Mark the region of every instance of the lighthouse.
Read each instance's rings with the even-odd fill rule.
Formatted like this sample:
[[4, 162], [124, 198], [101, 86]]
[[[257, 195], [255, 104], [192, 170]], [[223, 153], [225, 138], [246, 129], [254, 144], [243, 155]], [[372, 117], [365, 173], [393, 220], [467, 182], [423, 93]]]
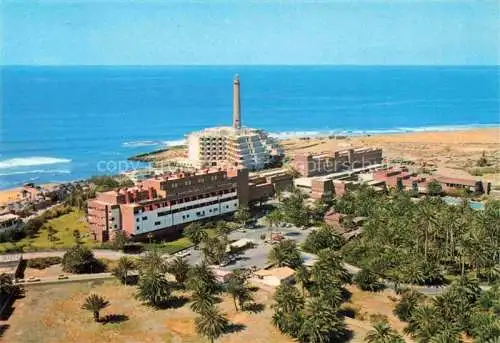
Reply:
[[236, 75], [233, 80], [233, 128], [238, 129], [242, 128], [241, 127], [241, 113], [240, 92], [240, 84], [239, 75]]

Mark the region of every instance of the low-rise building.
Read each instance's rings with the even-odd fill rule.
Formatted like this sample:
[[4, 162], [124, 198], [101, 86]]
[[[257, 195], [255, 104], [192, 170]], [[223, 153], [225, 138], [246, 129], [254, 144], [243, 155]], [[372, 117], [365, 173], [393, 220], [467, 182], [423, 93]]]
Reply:
[[288, 267], [276, 267], [278, 268], [264, 269], [259, 270], [254, 273], [255, 277], [251, 279], [254, 282], [261, 283], [268, 286], [276, 287], [284, 283], [289, 283], [293, 282], [294, 278], [295, 272], [294, 270]]
[[4, 214], [0, 216], [0, 233], [11, 230], [21, 228], [23, 224], [23, 223], [19, 216], [18, 215], [7, 213], [9, 214]]
[[408, 191], [412, 190], [419, 193], [427, 193], [427, 189], [429, 182], [436, 181], [441, 184], [444, 193], [459, 189], [464, 189], [476, 194], [488, 194], [491, 188], [491, 183], [479, 180], [447, 177], [438, 175], [436, 176], [425, 176], [419, 175], [415, 172], [411, 172], [406, 166], [401, 167], [394, 167], [378, 170], [370, 173], [366, 173], [361, 177], [365, 182], [372, 186], [385, 186], [389, 188], [394, 188]]
[[296, 156], [293, 162], [294, 167], [303, 177], [318, 176], [341, 172], [347, 170], [352, 170], [379, 164], [383, 162], [382, 149], [374, 148], [353, 148], [351, 149], [343, 150], [318, 154], [313, 154], [309, 153]]

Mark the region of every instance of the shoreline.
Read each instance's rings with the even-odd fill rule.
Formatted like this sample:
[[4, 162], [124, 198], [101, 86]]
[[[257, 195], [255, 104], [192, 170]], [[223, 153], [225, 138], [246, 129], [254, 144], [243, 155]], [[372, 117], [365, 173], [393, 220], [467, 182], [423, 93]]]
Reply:
[[[463, 159], [461, 152], [465, 151], [465, 155], [476, 155], [486, 150], [500, 161], [500, 124], [495, 126], [489, 125], [487, 127], [472, 125], [461, 127], [448, 128], [442, 127], [436, 130], [427, 130], [423, 128], [418, 131], [394, 132], [385, 131], [377, 134], [365, 133], [361, 134], [339, 135], [334, 140], [333, 135], [312, 135], [305, 131], [300, 135], [296, 133], [292, 136], [277, 138], [283, 146], [286, 154], [292, 157], [298, 153], [307, 152], [315, 152], [342, 149], [361, 146], [381, 146], [384, 150], [384, 156], [394, 157], [399, 154], [415, 160], [431, 160], [447, 154], [452, 158]], [[141, 154], [143, 158], [136, 156], [129, 156], [135, 160], [147, 162], [154, 162], [172, 158], [187, 157], [187, 145], [177, 145], [170, 147], [164, 147]], [[22, 185], [12, 188], [0, 189], [0, 203], [3, 203], [7, 193], [20, 189]], [[497, 177], [491, 180], [495, 183], [500, 184], [500, 172]], [[442, 146], [441, 153], [435, 150], [435, 146]], [[497, 169], [500, 165], [495, 161], [494, 165]], [[62, 181], [50, 183], [65, 183]], [[290, 133], [284, 132], [284, 136]], [[450, 155], [450, 151], [455, 153]]]

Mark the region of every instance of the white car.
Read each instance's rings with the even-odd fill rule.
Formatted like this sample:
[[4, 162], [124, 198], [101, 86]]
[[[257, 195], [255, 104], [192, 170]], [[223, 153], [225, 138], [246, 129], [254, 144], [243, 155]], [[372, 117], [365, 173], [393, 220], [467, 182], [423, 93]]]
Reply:
[[191, 253], [190, 251], [179, 251], [181, 252], [177, 252], [175, 255], [175, 256], [183, 258], [188, 256], [192, 254]]
[[226, 260], [222, 261], [219, 265], [219, 267], [224, 267], [228, 265], [229, 265], [230, 261]]

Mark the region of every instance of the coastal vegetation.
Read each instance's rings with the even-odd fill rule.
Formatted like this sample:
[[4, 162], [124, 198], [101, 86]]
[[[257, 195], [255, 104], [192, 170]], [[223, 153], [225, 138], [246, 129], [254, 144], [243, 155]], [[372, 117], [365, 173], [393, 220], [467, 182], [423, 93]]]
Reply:
[[336, 202], [335, 209], [339, 212], [356, 216], [365, 216], [369, 218], [363, 226], [363, 233], [343, 246], [342, 251], [347, 261], [397, 283], [405, 283], [434, 285], [445, 283], [447, 278], [455, 276], [473, 276], [485, 282], [494, 282], [500, 278], [500, 256], [497, 251], [500, 241], [500, 201], [488, 201], [483, 211], [472, 210], [465, 201], [462, 205], [452, 206], [448, 205], [438, 197], [428, 197], [414, 201], [407, 194], [395, 192], [391, 195], [379, 194], [367, 187], [362, 186], [355, 190], [346, 193]]
[[[309, 273], [304, 272], [302, 265], [294, 265], [299, 275], [298, 279], [303, 289], [301, 293], [294, 285], [285, 283], [277, 287], [274, 297], [274, 314], [272, 320], [273, 324], [282, 332], [294, 338], [300, 342], [316, 343], [341, 341], [346, 340], [348, 333], [340, 307], [345, 300], [347, 292], [343, 286], [350, 282], [350, 275], [342, 265], [340, 256], [333, 249], [324, 249], [319, 253], [318, 260]], [[288, 251], [290, 247], [285, 248], [280, 244], [277, 249]]]
[[411, 290], [403, 294], [395, 310], [395, 314], [402, 320], [408, 322], [405, 332], [418, 342], [461, 342], [464, 334], [470, 337], [476, 342], [492, 342], [500, 336], [500, 288], [498, 284], [486, 290], [481, 289], [477, 280], [464, 277], [451, 284], [444, 293], [431, 298], [427, 298]]

